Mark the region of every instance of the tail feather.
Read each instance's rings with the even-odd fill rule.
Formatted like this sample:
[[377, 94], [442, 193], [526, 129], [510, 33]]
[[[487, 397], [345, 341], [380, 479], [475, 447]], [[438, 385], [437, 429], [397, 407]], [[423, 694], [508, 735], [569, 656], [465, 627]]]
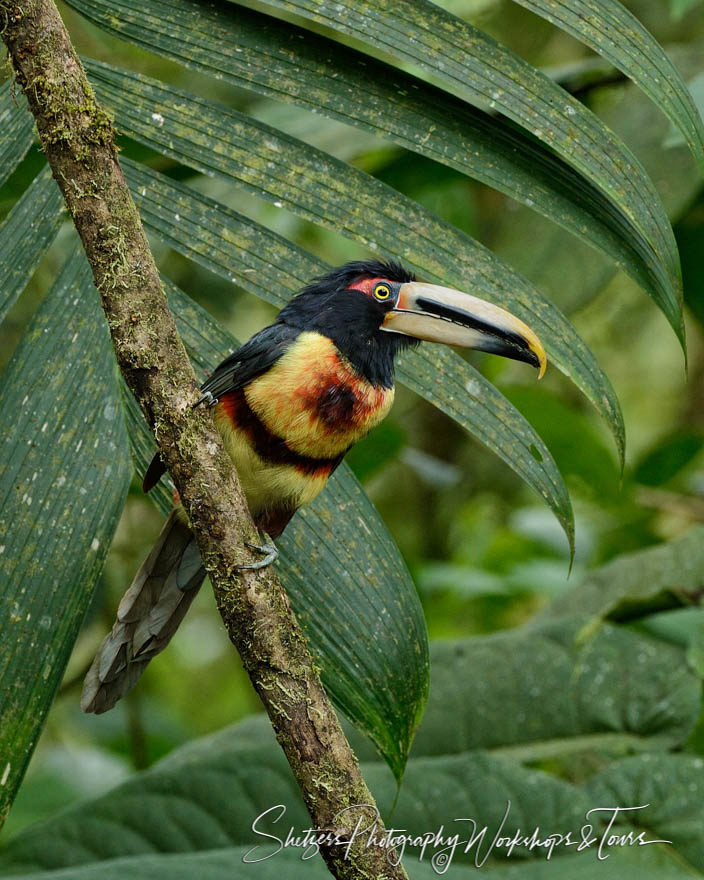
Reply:
[[84, 712], [100, 714], [112, 708], [136, 683], [149, 661], [167, 646], [196, 595], [205, 576], [193, 535], [174, 510], [167, 520], [157, 541], [120, 603], [113, 629], [104, 640], [85, 678], [80, 706]]

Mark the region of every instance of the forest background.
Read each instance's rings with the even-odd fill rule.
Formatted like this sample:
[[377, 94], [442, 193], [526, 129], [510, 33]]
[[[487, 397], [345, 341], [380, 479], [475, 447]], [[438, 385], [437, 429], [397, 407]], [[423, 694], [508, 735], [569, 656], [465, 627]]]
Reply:
[[[559, 29], [507, 0], [445, 0], [441, 6], [481, 28], [567, 88], [621, 136], [642, 162], [657, 187], [674, 228], [682, 262], [688, 347], [688, 373], [676, 335], [641, 289], [606, 258], [528, 208], [450, 168], [327, 118], [218, 82], [106, 34], [67, 6], [59, 5], [73, 41], [83, 55], [138, 72], [244, 112], [365, 171], [483, 243], [527, 277], [570, 318], [610, 378], [622, 407], [627, 437], [625, 468], [622, 475], [612, 437], [592, 406], [554, 365], [539, 385], [527, 367], [474, 353], [467, 358], [521, 411], [546, 443], [567, 483], [576, 517], [574, 563], [562, 528], [547, 506], [498, 458], [443, 413], [406, 388], [399, 387], [393, 413], [346, 458], [395, 539], [417, 587], [432, 642], [474, 645], [498, 679], [515, 650], [524, 650], [539, 668], [541, 645], [510, 640], [526, 626], [558, 620], [560, 608], [586, 595], [584, 610], [666, 651], [671, 668], [687, 668], [689, 702], [675, 722], [669, 707], [666, 755], [704, 756], [704, 717], [700, 706], [704, 656], [704, 610], [697, 607], [704, 570], [701, 524], [704, 520], [704, 205], [701, 176], [681, 137], [657, 106], [610, 66]], [[162, 515], [142, 494], [136, 474], [89, 612], [23, 785], [3, 832], [4, 841], [66, 806], [101, 795], [183, 744], [259, 712], [259, 702], [228, 640], [208, 589], [202, 591], [167, 653], [151, 664], [136, 690], [112, 712], [100, 717], [81, 715], [78, 704], [82, 677], [104, 633], [111, 626], [118, 600], [159, 532]], [[121, 153], [243, 213], [333, 265], [376, 253], [219, 178], [201, 175], [121, 134]], [[161, 270], [241, 340], [273, 319], [275, 308], [175, 252], [156, 237], [149, 239]], [[682, 74], [700, 108], [704, 105], [704, 3], [697, 0], [637, 0], [625, 4], [664, 46]], [[5, 368], [65, 257], [71, 229], [67, 221], [0, 329], [0, 370]], [[578, 785], [604, 769], [615, 755], [574, 746], [569, 757], [544, 753], [525, 762]], [[0, 191], [1, 223], [45, 162], [36, 145]], [[625, 605], [619, 598], [599, 611], [589, 605], [589, 585], [630, 581], [651, 591]], [[600, 671], [613, 681], [623, 732], [633, 727], [622, 691], [637, 654], [627, 651]], [[689, 867], [704, 874], [704, 846], [690, 829], [677, 851]], [[531, 705], [546, 697], [538, 681], [522, 698]], [[484, 669], [467, 662], [459, 689]], [[452, 690], [446, 681], [430, 705], [435, 711]], [[355, 739], [362, 758], [373, 760], [374, 750]], [[702, 805], [690, 820], [704, 830]], [[668, 692], [668, 677], [662, 672], [662, 694]]]

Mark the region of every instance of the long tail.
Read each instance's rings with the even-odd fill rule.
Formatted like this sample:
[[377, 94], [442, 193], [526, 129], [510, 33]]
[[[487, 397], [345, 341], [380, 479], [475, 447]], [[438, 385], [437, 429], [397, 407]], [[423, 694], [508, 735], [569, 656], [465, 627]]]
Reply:
[[198, 592], [206, 575], [191, 531], [174, 510], [168, 518], [157, 541], [119, 605], [116, 621], [110, 634], [104, 640], [85, 678], [80, 706], [84, 712], [100, 714], [112, 708], [136, 683], [149, 661], [166, 647]]

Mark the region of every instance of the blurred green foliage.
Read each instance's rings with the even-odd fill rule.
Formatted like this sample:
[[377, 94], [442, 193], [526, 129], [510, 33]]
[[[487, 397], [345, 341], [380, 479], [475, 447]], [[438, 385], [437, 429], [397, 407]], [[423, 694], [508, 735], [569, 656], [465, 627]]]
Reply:
[[[519, 626], [568, 589], [589, 569], [627, 552], [679, 537], [704, 516], [704, 193], [687, 148], [671, 141], [669, 123], [635, 87], [609, 74], [579, 89], [578, 96], [623, 137], [653, 176], [673, 221], [683, 263], [689, 349], [688, 382], [676, 338], [657, 309], [623, 275], [568, 234], [509, 199], [446, 168], [327, 119], [266, 100], [183, 69], [103, 34], [65, 7], [61, 8], [75, 44], [83, 54], [154, 76], [249, 113], [364, 169], [470, 234], [514, 264], [570, 315], [613, 383], [624, 410], [627, 433], [627, 465], [621, 476], [612, 442], [592, 409], [553, 367], [538, 387], [520, 366], [477, 354], [469, 357], [527, 417], [546, 442], [567, 481], [577, 516], [576, 559], [570, 576], [567, 542], [553, 517], [508, 468], [443, 415], [406, 389], [399, 389], [392, 416], [348, 457], [401, 549], [418, 585], [432, 639], [465, 637]], [[160, 515], [143, 497], [135, 480], [97, 593], [25, 783], [6, 826], [6, 836], [82, 796], [99, 794], [137, 768], [148, 766], [183, 741], [213, 731], [258, 710], [258, 702], [224, 632], [208, 590], [202, 591], [168, 652], [150, 665], [138, 688], [112, 712], [102, 717], [80, 715], [78, 700], [81, 678], [104, 632], [112, 623], [116, 603], [160, 530]], [[447, 0], [442, 5], [478, 24], [531, 62], [563, 78], [570, 65], [592, 63], [589, 50], [507, 0]], [[343, 238], [243, 194], [221, 180], [205, 179], [123, 137], [122, 152], [192, 185], [292, 239], [333, 265], [360, 256], [359, 249]], [[242, 339], [271, 320], [273, 308], [153, 242], [158, 262], [171, 278]], [[704, 5], [698, 0], [638, 0], [626, 4], [663, 43], [689, 82], [704, 73]], [[60, 236], [0, 331], [0, 368], [4, 367], [61, 260], [65, 243]], [[0, 192], [0, 220], [37, 173], [42, 160], [35, 148]], [[672, 642], [702, 628], [702, 612], [694, 610], [664, 626]], [[704, 754], [704, 732], [689, 744]], [[701, 652], [693, 655], [701, 673]]]

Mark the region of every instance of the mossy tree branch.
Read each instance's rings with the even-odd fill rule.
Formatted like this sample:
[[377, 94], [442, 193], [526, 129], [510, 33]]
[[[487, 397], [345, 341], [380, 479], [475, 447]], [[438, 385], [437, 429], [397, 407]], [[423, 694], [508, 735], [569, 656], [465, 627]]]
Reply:
[[[273, 570], [237, 573], [236, 566], [249, 558], [244, 544], [257, 536], [233, 468], [207, 408], [192, 409], [198, 384], [169, 310], [141, 223], [118, 162], [110, 120], [98, 105], [53, 0], [0, 0], [0, 28], [19, 82], [35, 118], [40, 140], [82, 241], [100, 294], [120, 369], [144, 413], [187, 512], [226, 627], [265, 706], [316, 827], [333, 830], [347, 840], [360, 820], [363, 828], [377, 818], [376, 809], [336, 715], [322, 687], [303, 636]], [[390, 865], [383, 848], [365, 846], [365, 838], [358, 835], [346, 859], [344, 846], [322, 846], [321, 851], [333, 875], [340, 878], [406, 878], [403, 868]], [[375, 834], [385, 833], [380, 819]]]

